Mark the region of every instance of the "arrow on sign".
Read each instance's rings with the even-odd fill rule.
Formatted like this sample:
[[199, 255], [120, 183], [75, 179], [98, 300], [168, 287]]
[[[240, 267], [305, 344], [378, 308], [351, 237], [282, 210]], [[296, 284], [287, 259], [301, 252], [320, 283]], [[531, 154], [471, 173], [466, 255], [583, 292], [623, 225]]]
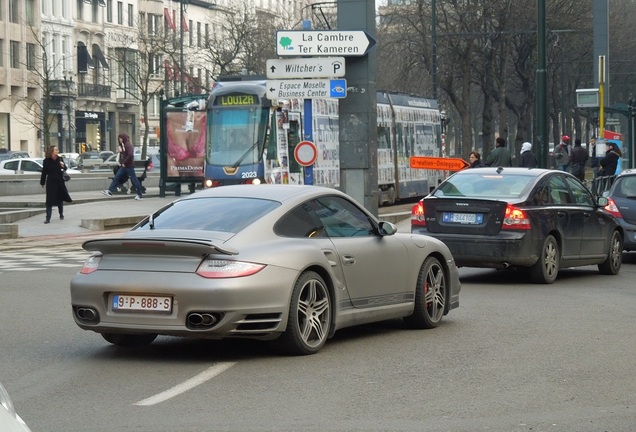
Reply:
[[410, 158], [410, 167], [417, 169], [429, 169], [449, 171], [459, 171], [470, 166], [468, 162], [460, 158], [425, 157], [418, 157], [414, 156]]
[[280, 78], [284, 79], [303, 78], [320, 78], [345, 77], [345, 57], [313, 57], [310, 58], [267, 59], [267, 78], [272, 79]]

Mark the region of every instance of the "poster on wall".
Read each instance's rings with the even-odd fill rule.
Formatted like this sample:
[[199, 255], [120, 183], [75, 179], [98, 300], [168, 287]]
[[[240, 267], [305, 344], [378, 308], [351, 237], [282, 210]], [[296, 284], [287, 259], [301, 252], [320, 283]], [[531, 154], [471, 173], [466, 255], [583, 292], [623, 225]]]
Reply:
[[206, 148], [206, 113], [195, 111], [167, 111], [166, 115], [167, 165], [167, 181], [178, 179], [183, 180], [188, 179], [203, 180]]

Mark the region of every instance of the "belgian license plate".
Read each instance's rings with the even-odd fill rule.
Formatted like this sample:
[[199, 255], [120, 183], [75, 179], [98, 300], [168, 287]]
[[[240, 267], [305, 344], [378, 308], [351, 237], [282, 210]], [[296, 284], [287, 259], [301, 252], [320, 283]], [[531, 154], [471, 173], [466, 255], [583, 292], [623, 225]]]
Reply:
[[169, 313], [172, 309], [172, 297], [161, 296], [135, 295], [114, 294], [112, 297], [112, 309], [115, 311], [143, 311], [164, 312]]
[[466, 213], [448, 212], [444, 212], [443, 215], [443, 222], [449, 223], [468, 224], [481, 224], [483, 221], [483, 214], [477, 213]]

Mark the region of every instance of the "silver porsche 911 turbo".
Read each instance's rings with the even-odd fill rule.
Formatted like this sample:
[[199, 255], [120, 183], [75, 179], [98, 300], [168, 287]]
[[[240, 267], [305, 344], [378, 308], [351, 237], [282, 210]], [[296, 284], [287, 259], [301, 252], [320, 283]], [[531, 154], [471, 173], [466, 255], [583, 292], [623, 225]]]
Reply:
[[309, 186], [275, 185], [239, 185], [204, 190], [177, 200], [152, 214], [120, 238], [89, 240], [83, 244], [84, 249], [94, 252], [71, 282], [71, 300], [74, 319], [80, 328], [100, 333], [106, 341], [116, 345], [149, 344], [159, 335], [220, 339], [225, 338], [247, 338], [269, 340], [281, 351], [295, 355], [313, 354], [319, 351], [336, 330], [355, 325], [403, 317], [409, 328], [435, 328], [450, 310], [459, 306], [460, 284], [457, 269], [449, 249], [440, 241], [424, 235], [398, 233], [395, 225], [377, 219], [347, 195], [333, 189]]

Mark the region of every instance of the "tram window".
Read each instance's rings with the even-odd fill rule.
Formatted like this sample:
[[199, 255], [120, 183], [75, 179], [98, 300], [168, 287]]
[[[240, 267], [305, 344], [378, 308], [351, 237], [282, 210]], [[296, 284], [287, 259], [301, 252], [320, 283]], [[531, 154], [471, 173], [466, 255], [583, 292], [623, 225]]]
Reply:
[[390, 129], [386, 127], [378, 127], [377, 129], [378, 149], [389, 149], [390, 147]]

